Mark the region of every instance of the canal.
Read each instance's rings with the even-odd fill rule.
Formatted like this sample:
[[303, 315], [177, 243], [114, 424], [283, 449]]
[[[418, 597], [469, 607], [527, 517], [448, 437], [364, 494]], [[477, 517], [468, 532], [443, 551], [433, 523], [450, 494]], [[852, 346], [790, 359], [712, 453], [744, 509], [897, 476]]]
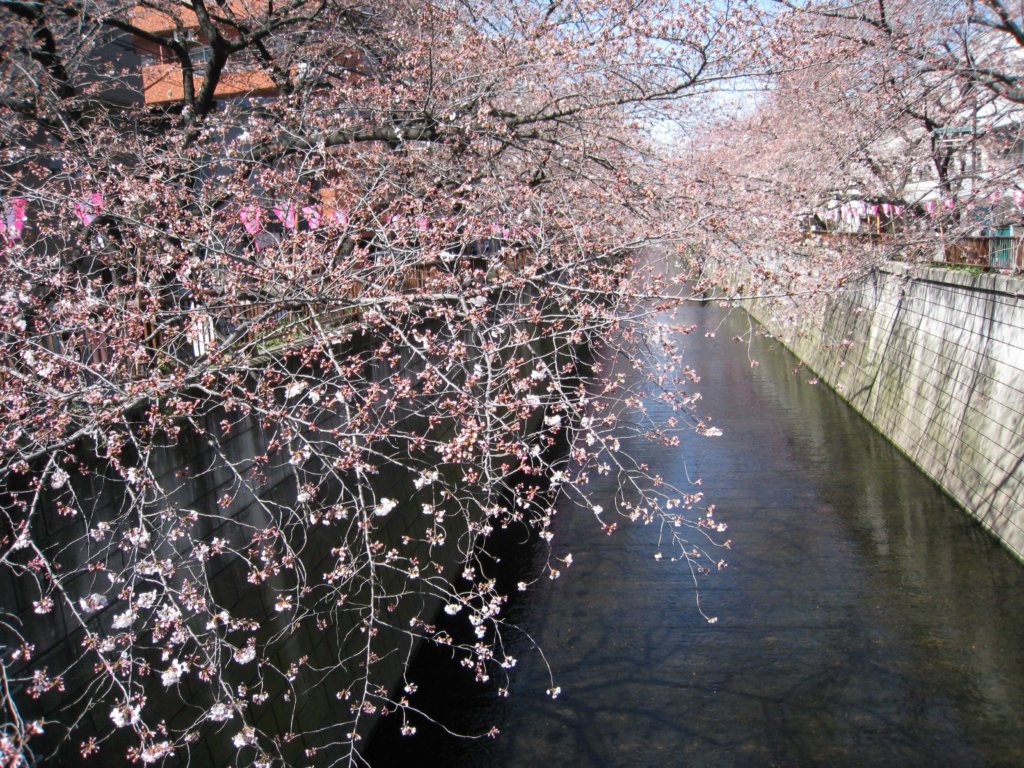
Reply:
[[[685, 567], [655, 558], [656, 527], [622, 526], [611, 538], [600, 533], [592, 516], [567, 508], [555, 523], [559, 552], [572, 551], [575, 565], [558, 581], [546, 582], [510, 605], [510, 616], [541, 645], [562, 693], [554, 701], [544, 695], [550, 684], [542, 658], [522, 640], [510, 697], [501, 698], [431, 652], [421, 654], [413, 674], [425, 679], [415, 703], [439, 712], [452, 730], [480, 733], [495, 725], [502, 731], [497, 739], [458, 740], [422, 722], [414, 738], [402, 738], [386, 727], [376, 734], [370, 756], [374, 765], [566, 766], [1024, 766], [1024, 569], [844, 403], [774, 341], [751, 335], [746, 313], [693, 304], [681, 319], [701, 325], [686, 341], [686, 362], [701, 374], [702, 409], [725, 433], [719, 438], [688, 437], [677, 452], [649, 446], [645, 458], [655, 471], [683, 487], [697, 475], [734, 541], [728, 568], [700, 584], [700, 603], [718, 623], [707, 623], [696, 609], [694, 585]], [[451, 688], [453, 674], [466, 685]]]

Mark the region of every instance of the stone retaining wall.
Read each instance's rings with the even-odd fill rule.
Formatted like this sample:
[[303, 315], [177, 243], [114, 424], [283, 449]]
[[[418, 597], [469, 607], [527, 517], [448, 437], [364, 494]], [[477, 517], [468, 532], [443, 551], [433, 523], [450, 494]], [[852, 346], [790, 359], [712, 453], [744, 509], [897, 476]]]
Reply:
[[1015, 277], [891, 263], [871, 273], [828, 302], [820, 314], [797, 323], [783, 321], [767, 301], [754, 302], [748, 310], [802, 360], [1020, 558], [1024, 560], [1024, 280]]

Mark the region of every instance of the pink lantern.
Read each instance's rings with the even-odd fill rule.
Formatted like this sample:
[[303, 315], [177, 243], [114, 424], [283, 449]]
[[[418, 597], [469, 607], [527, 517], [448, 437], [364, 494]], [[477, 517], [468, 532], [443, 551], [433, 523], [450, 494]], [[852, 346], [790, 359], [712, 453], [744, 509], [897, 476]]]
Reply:
[[321, 217], [319, 206], [305, 206], [301, 209], [303, 215], [306, 219], [308, 225], [311, 230], [317, 229], [320, 225]]
[[285, 229], [292, 230], [296, 228], [298, 223], [298, 216], [294, 204], [289, 203], [286, 209], [279, 207], [274, 208], [274, 213]]
[[248, 205], [242, 207], [239, 213], [239, 218], [248, 235], [254, 236], [262, 230], [261, 220], [262, 212], [258, 205]]
[[99, 192], [91, 192], [88, 197], [88, 202], [76, 201], [73, 208], [75, 214], [85, 226], [89, 226], [96, 217], [102, 211], [103, 205], [103, 195]]
[[21, 238], [21, 236], [26, 218], [27, 202], [26, 198], [12, 198], [9, 202], [4, 218], [0, 221], [0, 233], [6, 233], [8, 240], [12, 242]]

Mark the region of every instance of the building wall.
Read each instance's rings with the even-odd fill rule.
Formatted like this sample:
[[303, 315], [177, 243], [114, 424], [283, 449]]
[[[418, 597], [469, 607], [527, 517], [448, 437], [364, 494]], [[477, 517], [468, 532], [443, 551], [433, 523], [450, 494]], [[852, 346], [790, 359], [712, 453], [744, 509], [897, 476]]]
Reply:
[[1015, 277], [891, 263], [871, 273], [825, 305], [820, 315], [795, 323], [783, 321], [767, 302], [757, 302], [747, 309], [870, 422], [1020, 558], [1024, 560], [1024, 280]]

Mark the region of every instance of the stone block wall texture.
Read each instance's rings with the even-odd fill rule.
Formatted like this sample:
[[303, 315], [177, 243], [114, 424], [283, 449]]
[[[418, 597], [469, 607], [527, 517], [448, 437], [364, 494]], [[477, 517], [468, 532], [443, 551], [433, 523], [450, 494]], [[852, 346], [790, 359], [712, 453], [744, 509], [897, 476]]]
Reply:
[[865, 276], [826, 304], [823, 314], [796, 324], [782, 322], [766, 302], [754, 302], [747, 310], [902, 451], [1020, 559], [1024, 561], [1024, 278], [891, 263]]

